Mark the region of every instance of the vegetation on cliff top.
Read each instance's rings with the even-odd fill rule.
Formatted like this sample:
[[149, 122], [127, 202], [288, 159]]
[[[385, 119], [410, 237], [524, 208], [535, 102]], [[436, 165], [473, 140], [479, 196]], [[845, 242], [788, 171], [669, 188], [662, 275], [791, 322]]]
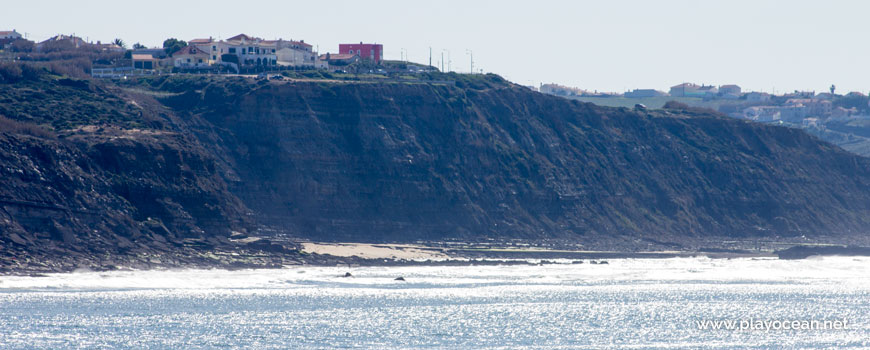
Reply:
[[55, 130], [66, 130], [86, 125], [110, 125], [126, 127], [145, 127], [141, 109], [116, 91], [111, 91], [113, 86], [102, 81], [69, 77], [57, 74], [49, 69], [37, 67], [29, 64], [0, 64], [0, 74], [3, 78], [0, 84], [0, 115], [21, 122], [46, 126]]

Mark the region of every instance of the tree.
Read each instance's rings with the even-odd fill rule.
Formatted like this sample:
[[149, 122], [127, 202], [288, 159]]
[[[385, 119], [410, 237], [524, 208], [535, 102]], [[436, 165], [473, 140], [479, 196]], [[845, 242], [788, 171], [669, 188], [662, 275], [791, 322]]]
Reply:
[[187, 42], [173, 38], [168, 38], [163, 43], [163, 47], [167, 54], [171, 55], [176, 52], [187, 46]]
[[119, 38], [115, 38], [112, 43], [122, 48], [126, 48], [126, 44], [123, 40]]
[[35, 47], [34, 42], [28, 40], [22, 39], [18, 39], [13, 41], [9, 44], [9, 49], [14, 52], [32, 52]]
[[861, 112], [866, 112], [868, 109], [868, 105], [870, 105], [870, 97], [859, 94], [848, 94], [841, 97], [837, 98], [833, 101], [833, 107], [842, 107], [848, 109], [855, 108]]
[[145, 49], [146, 47], [138, 42], [133, 44], [132, 49], [136, 50], [139, 49]]

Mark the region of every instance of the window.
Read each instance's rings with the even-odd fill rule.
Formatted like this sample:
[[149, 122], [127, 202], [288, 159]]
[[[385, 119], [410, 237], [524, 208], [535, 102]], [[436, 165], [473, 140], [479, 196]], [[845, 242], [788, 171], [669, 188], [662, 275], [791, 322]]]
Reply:
[[216, 60], [216, 55], [212, 55], [212, 60]]
[[212, 46], [212, 51], [216, 51], [217, 50], [215, 45]]
[[236, 49], [234, 48], [229, 48], [228, 51], [230, 53], [234, 53], [232, 54], [236, 53]]

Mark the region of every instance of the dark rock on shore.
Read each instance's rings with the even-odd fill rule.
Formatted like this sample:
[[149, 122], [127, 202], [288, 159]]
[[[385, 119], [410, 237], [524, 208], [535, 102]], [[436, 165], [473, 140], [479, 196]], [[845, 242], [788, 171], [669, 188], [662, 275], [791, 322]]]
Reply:
[[809, 246], [801, 245], [774, 252], [780, 259], [790, 260], [797, 259], [804, 259], [813, 256], [870, 256], [870, 247], [844, 246]]

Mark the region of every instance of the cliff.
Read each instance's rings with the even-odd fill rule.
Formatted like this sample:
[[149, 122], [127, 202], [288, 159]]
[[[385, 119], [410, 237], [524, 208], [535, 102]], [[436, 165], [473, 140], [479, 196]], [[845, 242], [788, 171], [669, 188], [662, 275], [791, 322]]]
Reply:
[[266, 81], [219, 77], [164, 77], [113, 84], [45, 78], [5, 85], [0, 100], [0, 114], [15, 121], [50, 126], [51, 135], [36, 136], [4, 131], [0, 146], [3, 182], [0, 243], [6, 249], [41, 257], [45, 246], [89, 246], [89, 250], [129, 254], [132, 246], [144, 251], [155, 245], [194, 241], [220, 248], [234, 232], [324, 240], [381, 241], [521, 239], [532, 241], [555, 239], [599, 248], [630, 249], [685, 247], [714, 240], [794, 237], [865, 241], [870, 225], [870, 160], [849, 153], [798, 130], [729, 119], [700, 112], [606, 108], [535, 93], [492, 76], [449, 76], [441, 77], [456, 83], [333, 81]]

